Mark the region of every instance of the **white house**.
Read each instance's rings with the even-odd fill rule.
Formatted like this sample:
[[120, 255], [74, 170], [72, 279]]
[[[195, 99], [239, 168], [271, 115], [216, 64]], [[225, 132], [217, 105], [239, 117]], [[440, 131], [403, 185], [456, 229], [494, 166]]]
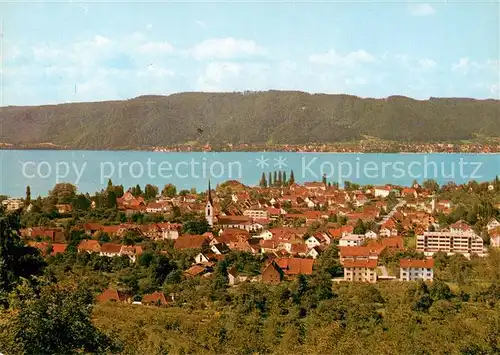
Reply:
[[490, 246], [494, 248], [500, 248], [500, 235], [496, 235], [496, 236], [491, 237], [490, 242]]
[[364, 239], [364, 235], [351, 234], [347, 234], [343, 236], [342, 236], [339, 241], [339, 246], [343, 247], [344, 246], [350, 246], [348, 247], [355, 246], [361, 246]]
[[377, 197], [381, 197], [385, 198], [385, 197], [389, 196], [389, 195], [391, 191], [391, 187], [387, 186], [383, 186], [385, 187], [375, 187], [374, 190], [374, 196]]
[[376, 239], [378, 234], [373, 231], [370, 230], [365, 233], [365, 237], [371, 239]]
[[317, 259], [320, 255], [320, 251], [319, 247], [314, 247], [310, 249], [306, 256], [307, 257], [311, 257], [313, 259]]
[[421, 260], [415, 259], [400, 259], [400, 280], [403, 281], [417, 281], [415, 280], [433, 281], [433, 276], [434, 260], [432, 259]]
[[500, 227], [500, 222], [499, 222], [495, 219], [491, 219], [487, 225], [487, 229], [488, 231], [493, 230], [499, 227]]
[[307, 239], [306, 239], [305, 243], [309, 249], [313, 248], [313, 247], [321, 245], [320, 239], [315, 236], [311, 236]]
[[146, 208], [146, 212], [149, 213], [165, 213], [169, 211], [170, 207], [167, 203], [159, 202], [149, 202]]
[[7, 199], [2, 201], [2, 205], [4, 206], [7, 211], [12, 211], [16, 210], [24, 206], [22, 199]]
[[269, 230], [262, 230], [259, 234], [254, 237], [259, 238], [261, 238], [265, 240], [269, 240], [272, 239], [273, 235]]
[[209, 258], [204, 254], [202, 253], [200, 253], [196, 255], [194, 259], [196, 264], [206, 263], [209, 262]]

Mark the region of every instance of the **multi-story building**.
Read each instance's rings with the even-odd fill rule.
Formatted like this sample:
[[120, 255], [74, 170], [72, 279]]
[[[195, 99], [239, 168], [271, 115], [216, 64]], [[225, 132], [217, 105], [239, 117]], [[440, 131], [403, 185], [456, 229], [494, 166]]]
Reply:
[[247, 209], [243, 211], [243, 215], [254, 219], [267, 219], [269, 215], [267, 209], [261, 208], [263, 209], [257, 208], [255, 209]]
[[2, 205], [4, 206], [7, 211], [12, 211], [16, 210], [24, 206], [22, 199], [7, 199], [2, 201]]
[[437, 252], [444, 252], [450, 255], [457, 253], [462, 254], [467, 257], [474, 253], [480, 256], [484, 256], [486, 255], [483, 243], [483, 239], [472, 230], [464, 231], [456, 231], [442, 232], [425, 232], [421, 235], [417, 235], [417, 251], [422, 252], [427, 256], [431, 256]]
[[434, 260], [432, 259], [421, 260], [415, 259], [400, 259], [400, 280], [403, 281], [417, 281], [415, 280], [433, 281], [433, 274]]
[[377, 280], [377, 275], [376, 271], [377, 267], [377, 260], [355, 260], [353, 261], [346, 261], [343, 263], [344, 271], [344, 280], [351, 282], [364, 282], [375, 283]]
[[352, 234], [349, 234], [342, 236], [340, 240], [339, 241], [339, 246], [344, 247], [348, 247], [361, 246], [363, 242], [364, 238], [364, 235]]

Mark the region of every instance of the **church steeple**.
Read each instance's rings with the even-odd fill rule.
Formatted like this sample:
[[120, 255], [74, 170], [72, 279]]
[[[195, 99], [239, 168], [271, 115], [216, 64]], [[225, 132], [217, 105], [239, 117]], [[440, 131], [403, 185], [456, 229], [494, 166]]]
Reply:
[[212, 198], [211, 194], [211, 190], [210, 179], [208, 182], [208, 188], [207, 199], [205, 209], [205, 217], [210, 227], [212, 227], [214, 223], [214, 207]]
[[211, 187], [210, 180], [208, 180], [208, 187], [207, 202], [211, 202], [210, 203], [213, 207], [213, 202], [211, 194]]

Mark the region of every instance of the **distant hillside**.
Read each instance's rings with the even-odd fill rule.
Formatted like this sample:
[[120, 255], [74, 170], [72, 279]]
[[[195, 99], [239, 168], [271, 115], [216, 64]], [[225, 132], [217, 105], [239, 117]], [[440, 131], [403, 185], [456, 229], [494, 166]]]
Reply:
[[191, 141], [203, 143], [286, 143], [293, 144], [330, 142], [361, 139], [361, 134], [388, 140], [432, 142], [439, 141], [453, 141], [470, 139], [478, 135], [500, 137], [500, 101], [453, 98], [446, 99], [434, 98], [424, 101], [394, 95], [386, 99], [366, 99], [345, 95], [311, 94], [300, 92], [268, 91], [245, 93], [183, 93], [166, 96], [145, 96], [125, 101], [94, 102], [32, 107], [0, 107], [0, 142], [18, 144], [37, 144], [42, 142], [82, 149], [115, 149], [127, 147], [135, 148], [176, 144]]

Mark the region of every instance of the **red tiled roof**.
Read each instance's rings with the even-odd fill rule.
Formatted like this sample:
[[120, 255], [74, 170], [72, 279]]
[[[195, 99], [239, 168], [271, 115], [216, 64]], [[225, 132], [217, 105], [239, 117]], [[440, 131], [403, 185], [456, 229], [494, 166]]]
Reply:
[[121, 244], [111, 243], [103, 243], [100, 250], [103, 253], [112, 253], [119, 254], [121, 250], [122, 246]]
[[368, 257], [372, 255], [379, 255], [385, 247], [378, 245], [374, 245], [372, 246], [345, 246], [339, 247], [339, 254], [343, 257], [348, 257], [350, 256], [355, 257], [359, 257], [364, 256]]
[[377, 267], [377, 260], [355, 260], [353, 261], [345, 261], [343, 264], [343, 266], [349, 268], [349, 267], [358, 268], [372, 268], [372, 269]]
[[310, 259], [290, 258], [281, 258], [276, 260], [276, 262], [283, 270], [286, 274], [291, 275], [296, 275], [301, 274], [308, 275], [312, 274], [314, 260]]
[[404, 249], [404, 242], [402, 237], [389, 237], [387, 238], [382, 238], [381, 241], [382, 245], [389, 248], [398, 249]]
[[97, 301], [100, 302], [114, 301], [118, 302], [121, 301], [125, 301], [127, 297], [127, 295], [114, 289], [107, 289], [98, 296], [97, 297]]
[[433, 268], [434, 266], [434, 259], [427, 259], [423, 260], [415, 259], [401, 259], [400, 262], [400, 267], [403, 268]]
[[78, 248], [79, 252], [80, 250], [92, 252], [97, 252], [101, 250], [101, 246], [98, 241], [94, 240], [83, 240], [79, 243]]
[[205, 267], [200, 265], [193, 265], [188, 269], [184, 271], [184, 272], [190, 276], [195, 276], [200, 274], [205, 271]]
[[163, 292], [154, 292], [151, 294], [147, 294], [143, 296], [142, 302], [145, 303], [154, 303], [161, 302], [159, 303], [163, 305], [167, 304], [167, 300]]
[[174, 248], [177, 249], [199, 249], [203, 247], [207, 242], [207, 238], [205, 236], [201, 235], [180, 235], [175, 241]]

